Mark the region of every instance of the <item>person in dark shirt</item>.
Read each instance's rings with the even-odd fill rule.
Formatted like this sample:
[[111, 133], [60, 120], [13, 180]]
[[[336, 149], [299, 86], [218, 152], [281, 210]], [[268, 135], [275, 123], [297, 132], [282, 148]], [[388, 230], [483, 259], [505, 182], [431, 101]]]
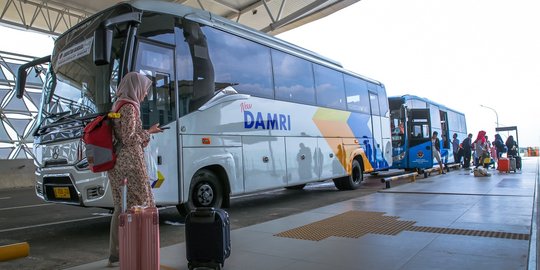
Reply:
[[499, 134], [495, 134], [495, 139], [493, 143], [494, 147], [495, 146], [497, 153], [497, 158], [501, 158], [503, 153], [507, 152], [506, 151], [505, 144], [502, 138]]
[[467, 138], [464, 139], [462, 144], [463, 150], [463, 162], [464, 160], [463, 167], [465, 168], [469, 168], [471, 159], [472, 151], [471, 143], [473, 135], [470, 133]]
[[505, 144], [508, 150], [507, 151], [507, 156], [517, 157], [518, 146], [517, 143], [514, 139], [512, 135], [510, 135], [506, 141], [506, 143]]
[[452, 146], [454, 158], [454, 162], [457, 163], [461, 163], [461, 154], [463, 153], [459, 153], [460, 151], [460, 141], [458, 138], [458, 134], [456, 133], [453, 134]]

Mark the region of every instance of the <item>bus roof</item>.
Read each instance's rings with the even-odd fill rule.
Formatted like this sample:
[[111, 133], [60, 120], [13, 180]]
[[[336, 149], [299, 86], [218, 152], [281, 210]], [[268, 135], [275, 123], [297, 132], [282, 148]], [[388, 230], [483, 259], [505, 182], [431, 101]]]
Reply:
[[[376, 80], [364, 76], [343, 68], [339, 62], [323, 56], [317, 53], [280, 39], [227, 19], [203, 10], [198, 9], [176, 3], [157, 1], [134, 0], [127, 2], [122, 2], [108, 9], [113, 9], [120, 5], [124, 5], [128, 4], [133, 7], [140, 10], [169, 14], [181, 17], [207, 25], [248, 39], [253, 41], [297, 56], [324, 66], [338, 70], [344, 73], [358, 77], [370, 82], [385, 87], [382, 83]], [[79, 23], [72, 29], [84, 24], [87, 21], [92, 19], [96, 14]], [[69, 30], [60, 36], [61, 37], [70, 31]]]
[[390, 102], [390, 100], [395, 99], [393, 100], [399, 99], [403, 100], [403, 104], [404, 103], [409, 100], [418, 100], [423, 101], [427, 103], [432, 104], [437, 106], [441, 109], [443, 109], [447, 111], [451, 111], [456, 113], [464, 115], [464, 113], [462, 113], [456, 110], [449, 108], [446, 106], [439, 103], [433, 101], [429, 99], [421, 97], [415, 95], [405, 94], [407, 95], [398, 96], [394, 96], [388, 97]]
[[143, 10], [169, 14], [178, 16], [214, 27], [251, 40], [264, 45], [287, 52], [325, 66], [339, 70], [345, 73], [359, 77], [367, 81], [383, 86], [379, 81], [369, 78], [346, 69], [337, 61], [331, 59], [309, 50], [267, 34], [206, 11], [189, 7], [175, 3], [158, 1], [133, 0], [128, 3], [134, 7]]

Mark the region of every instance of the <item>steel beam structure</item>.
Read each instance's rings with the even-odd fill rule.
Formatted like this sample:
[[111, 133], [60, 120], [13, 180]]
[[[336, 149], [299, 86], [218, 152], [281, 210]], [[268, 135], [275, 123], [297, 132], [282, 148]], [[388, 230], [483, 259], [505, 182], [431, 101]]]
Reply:
[[16, 98], [15, 83], [17, 68], [21, 65], [35, 59], [34, 57], [0, 51], [0, 159], [33, 158], [32, 146], [33, 140], [32, 132], [36, 124], [36, 120], [42, 91], [41, 88], [44, 76], [45, 67], [37, 67], [32, 69], [23, 99]]
[[63, 3], [52, 1], [20, 0], [0, 0], [0, 23], [9, 25], [28, 30], [32, 30], [53, 35], [57, 35], [63, 32], [89, 16], [93, 13], [69, 6]]
[[[325, 16], [360, 0], [167, 0], [205, 10], [227, 18], [261, 31], [274, 35]], [[0, 0], [0, 24], [8, 25], [23, 29], [36, 31], [54, 35], [58, 35], [98, 11], [120, 2], [121, 0], [100, 1], [74, 0], [59, 1], [49, 0]]]

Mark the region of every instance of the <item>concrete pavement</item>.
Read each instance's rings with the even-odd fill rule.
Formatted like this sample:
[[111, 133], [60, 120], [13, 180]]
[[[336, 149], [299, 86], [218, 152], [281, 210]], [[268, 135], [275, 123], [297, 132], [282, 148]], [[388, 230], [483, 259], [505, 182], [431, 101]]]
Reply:
[[[231, 231], [232, 255], [226, 260], [224, 269], [292, 270], [357, 269], [536, 269], [536, 217], [535, 212], [537, 183], [539, 174], [538, 158], [523, 158], [523, 172], [513, 173], [500, 173], [493, 170], [490, 177], [474, 177], [470, 171], [461, 169], [381, 191], [377, 193], [260, 224]], [[185, 243], [161, 248], [161, 269], [188, 269], [185, 254]], [[94, 269], [106, 269], [106, 259], [69, 269], [87, 270]]]

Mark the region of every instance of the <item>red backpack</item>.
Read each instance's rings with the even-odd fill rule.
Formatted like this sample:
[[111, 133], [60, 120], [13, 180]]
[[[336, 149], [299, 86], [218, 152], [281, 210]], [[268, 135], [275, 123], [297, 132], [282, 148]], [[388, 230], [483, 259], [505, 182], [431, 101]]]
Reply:
[[120, 102], [115, 114], [111, 113], [101, 115], [97, 117], [85, 126], [82, 139], [86, 146], [85, 150], [87, 161], [92, 172], [103, 172], [114, 168], [116, 160], [116, 156], [113, 139], [114, 139], [112, 118], [118, 118], [119, 116], [117, 113], [123, 105], [129, 102]]

